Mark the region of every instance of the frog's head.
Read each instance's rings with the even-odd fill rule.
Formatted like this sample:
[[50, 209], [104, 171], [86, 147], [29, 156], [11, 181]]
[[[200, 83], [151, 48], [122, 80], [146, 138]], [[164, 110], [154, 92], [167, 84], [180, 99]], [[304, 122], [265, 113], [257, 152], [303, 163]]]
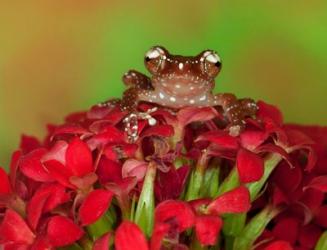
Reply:
[[217, 53], [211, 50], [206, 50], [195, 56], [187, 56], [173, 55], [168, 52], [168, 50], [160, 46], [153, 46], [145, 55], [145, 60], [144, 58], [145, 66], [152, 75], [152, 83], [154, 88], [160, 88], [166, 92], [178, 96], [183, 96], [187, 93], [193, 95], [197, 95], [211, 91], [214, 87], [214, 80], [220, 71], [221, 69], [221, 60]]

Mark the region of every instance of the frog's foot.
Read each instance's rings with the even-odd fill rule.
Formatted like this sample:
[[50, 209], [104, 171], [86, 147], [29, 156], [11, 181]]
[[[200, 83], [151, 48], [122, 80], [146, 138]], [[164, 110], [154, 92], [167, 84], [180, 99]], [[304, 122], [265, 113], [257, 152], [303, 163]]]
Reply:
[[258, 108], [254, 100], [247, 98], [241, 99], [237, 99], [235, 95], [226, 93], [222, 94], [217, 94], [215, 97], [215, 104], [221, 106], [223, 110], [224, 115], [227, 119], [229, 123], [228, 127], [230, 135], [234, 136], [238, 136], [245, 127], [246, 123], [245, 122], [245, 118], [254, 116], [257, 112]]
[[113, 108], [119, 106], [121, 104], [121, 100], [117, 98], [113, 99], [111, 99], [100, 103], [96, 105], [99, 107], [104, 107]]
[[258, 110], [258, 106], [256, 102], [253, 99], [249, 98], [239, 99], [240, 106], [242, 107], [244, 117], [250, 117], [255, 116]]
[[139, 136], [138, 131], [139, 127], [138, 126], [138, 120], [147, 120], [149, 125], [153, 126], [157, 123], [156, 119], [151, 116], [151, 113], [156, 111], [158, 107], [153, 107], [155, 108], [150, 109], [145, 112], [139, 112], [135, 111], [126, 116], [123, 121], [125, 124], [125, 130], [127, 134], [129, 142], [133, 143], [137, 140]]

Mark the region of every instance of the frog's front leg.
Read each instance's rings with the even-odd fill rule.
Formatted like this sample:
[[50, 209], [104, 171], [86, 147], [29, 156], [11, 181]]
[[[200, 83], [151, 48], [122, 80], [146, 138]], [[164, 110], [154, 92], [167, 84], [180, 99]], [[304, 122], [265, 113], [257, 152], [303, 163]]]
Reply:
[[258, 108], [254, 100], [248, 98], [242, 99], [238, 99], [235, 95], [227, 93], [219, 94], [214, 96], [214, 104], [222, 107], [225, 116], [230, 123], [229, 128], [229, 133], [234, 136], [236, 136], [244, 129], [245, 125], [245, 118], [253, 116], [256, 114]]
[[126, 86], [130, 87], [134, 87], [138, 89], [147, 90], [153, 90], [153, 87], [151, 83], [151, 79], [147, 76], [135, 70], [130, 70], [124, 74], [122, 78], [122, 79]]
[[123, 94], [122, 100], [118, 99], [111, 99], [102, 103], [98, 104], [98, 106], [110, 107], [114, 107], [118, 105], [120, 106], [122, 110], [127, 110], [125, 111], [133, 112], [136, 110], [139, 99], [138, 97], [141, 90], [152, 90], [153, 88], [151, 84], [151, 79], [145, 75], [137, 71], [134, 70], [130, 70], [124, 74], [122, 78], [123, 81], [125, 85], [129, 87]]
[[126, 110], [130, 112], [135, 112], [137, 108], [138, 102], [140, 101], [139, 97], [141, 93], [145, 91], [149, 91], [153, 90], [152, 84], [151, 83], [151, 79], [145, 75], [137, 71], [133, 70], [130, 70], [124, 74], [122, 78], [122, 79], [125, 84], [125, 85], [129, 87], [123, 94], [122, 100], [120, 105], [122, 110]]

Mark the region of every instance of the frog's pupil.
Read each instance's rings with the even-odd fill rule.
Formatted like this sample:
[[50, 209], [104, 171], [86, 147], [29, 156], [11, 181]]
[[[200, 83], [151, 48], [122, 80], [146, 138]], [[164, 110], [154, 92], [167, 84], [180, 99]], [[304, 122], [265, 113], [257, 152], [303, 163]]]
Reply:
[[219, 68], [221, 66], [221, 62], [219, 61], [218, 60], [215, 64], [215, 66]]
[[146, 62], [148, 62], [152, 59], [150, 57], [146, 56], [145, 58]]

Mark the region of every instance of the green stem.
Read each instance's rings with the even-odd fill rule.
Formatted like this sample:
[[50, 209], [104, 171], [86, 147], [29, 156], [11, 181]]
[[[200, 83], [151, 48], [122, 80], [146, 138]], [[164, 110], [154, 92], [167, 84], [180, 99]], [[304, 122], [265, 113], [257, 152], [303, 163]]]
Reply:
[[270, 206], [267, 206], [248, 222], [248, 223], [239, 235], [239, 236], [235, 238], [233, 249], [236, 250], [250, 250], [252, 247], [257, 238], [261, 235], [264, 230], [269, 222], [279, 213], [279, 210]]
[[135, 223], [139, 225], [139, 226], [148, 237], [151, 235], [153, 227], [154, 219], [154, 184], [156, 173], [156, 165], [154, 162], [150, 162], [148, 166], [141, 193], [137, 206], [135, 214]]
[[327, 248], [327, 231], [325, 231], [320, 237], [315, 247], [315, 250], [326, 250]]
[[205, 150], [202, 155], [200, 157], [198, 161], [194, 171], [192, 171], [191, 177], [189, 181], [189, 184], [187, 190], [185, 199], [188, 201], [200, 198], [202, 198], [201, 191], [202, 186], [204, 178], [206, 167], [207, 169], [208, 159], [207, 153]]
[[250, 182], [247, 186], [249, 190], [251, 199], [251, 201], [254, 201], [258, 196], [258, 195], [262, 189], [269, 177], [272, 172], [282, 159], [281, 155], [276, 153], [272, 153], [265, 157], [264, 166], [264, 173], [262, 177], [259, 181], [251, 183]]
[[114, 211], [110, 211], [109, 209], [108, 213], [105, 214], [94, 223], [86, 227], [88, 233], [92, 240], [95, 240], [100, 237], [105, 233], [112, 230], [115, 222], [115, 220], [114, 215], [115, 217]]

